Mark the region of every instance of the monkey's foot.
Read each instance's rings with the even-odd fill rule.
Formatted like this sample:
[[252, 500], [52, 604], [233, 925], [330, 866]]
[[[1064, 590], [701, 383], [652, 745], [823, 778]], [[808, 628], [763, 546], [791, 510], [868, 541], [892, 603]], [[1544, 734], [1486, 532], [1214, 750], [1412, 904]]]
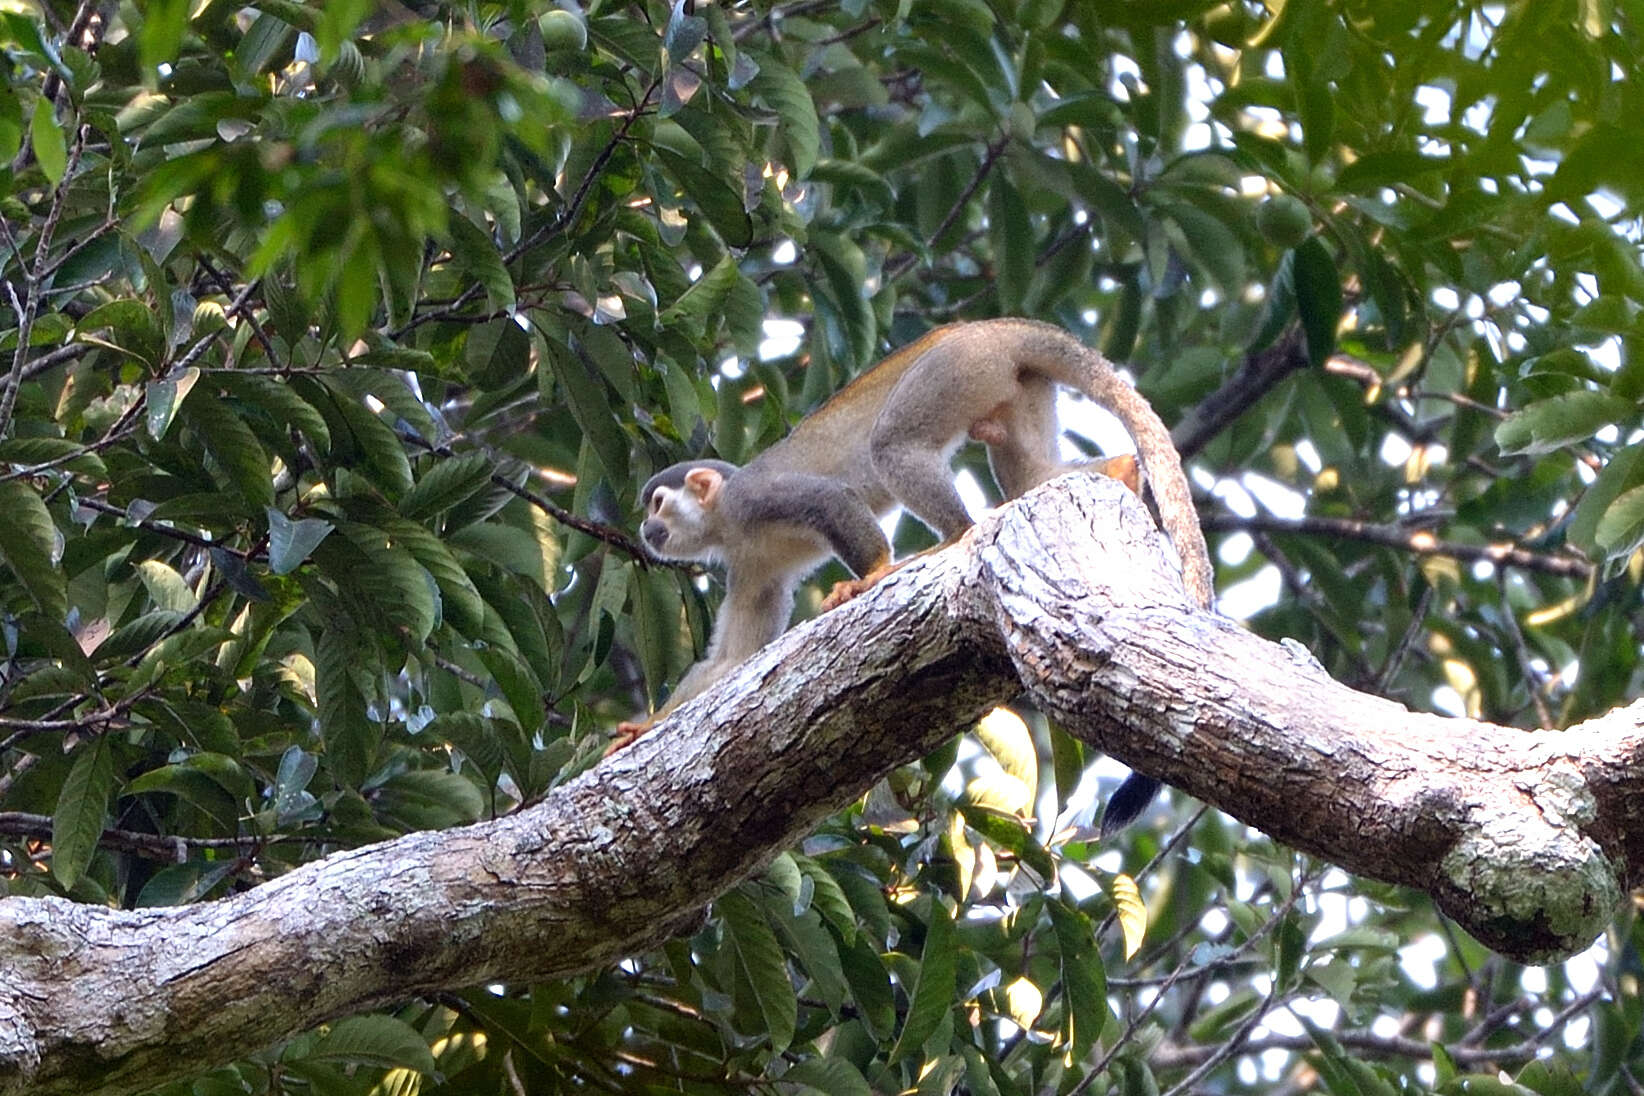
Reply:
[[648, 732], [652, 727], [653, 721], [636, 722], [632, 721], [625, 721], [617, 724], [612, 742], [607, 747], [602, 756], [608, 757], [631, 744], [639, 737]]
[[886, 577], [901, 567], [903, 563], [881, 565], [860, 578], [846, 580], [835, 583], [821, 603], [821, 610], [825, 612], [838, 607], [864, 593]]

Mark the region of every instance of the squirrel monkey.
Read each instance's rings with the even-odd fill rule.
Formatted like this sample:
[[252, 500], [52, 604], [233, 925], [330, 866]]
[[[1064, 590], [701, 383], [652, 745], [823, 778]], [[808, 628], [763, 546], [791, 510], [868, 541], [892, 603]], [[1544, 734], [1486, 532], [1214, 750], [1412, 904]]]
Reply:
[[[743, 467], [712, 460], [682, 462], [659, 472], [644, 485], [642, 539], [661, 558], [723, 563], [727, 590], [705, 658], [688, 672], [663, 708], [648, 720], [619, 724], [618, 749], [779, 635], [787, 625], [799, 580], [832, 555], [837, 555], [859, 578], [836, 587], [826, 604], [832, 605], [865, 589], [890, 570], [890, 550], [877, 519], [901, 504], [948, 542], [972, 525], [954, 483], [949, 459], [967, 437], [986, 444], [994, 477], [1006, 498], [1014, 498], [1068, 469], [1057, 453], [1056, 384], [1076, 389], [1116, 415], [1136, 443], [1165, 528], [1181, 556], [1185, 586], [1195, 603], [1208, 609], [1214, 598], [1212, 567], [1184, 471], [1167, 429], [1143, 397], [1117, 375], [1109, 361], [1058, 327], [1026, 319], [995, 319], [942, 326], [889, 355], [800, 422], [790, 434]], [[1131, 790], [1132, 818], [1152, 799], [1157, 783], [1134, 775], [1115, 798]], [[1083, 467], [1122, 472], [1128, 457], [1115, 462], [1091, 462]]]

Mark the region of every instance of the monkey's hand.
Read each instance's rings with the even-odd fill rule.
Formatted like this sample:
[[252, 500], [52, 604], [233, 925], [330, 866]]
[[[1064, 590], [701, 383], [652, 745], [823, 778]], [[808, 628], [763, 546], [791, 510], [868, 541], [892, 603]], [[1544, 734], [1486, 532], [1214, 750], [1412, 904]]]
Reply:
[[624, 721], [616, 725], [613, 740], [604, 752], [603, 756], [608, 757], [631, 744], [639, 737], [650, 731], [657, 721], [657, 715], [641, 721]]

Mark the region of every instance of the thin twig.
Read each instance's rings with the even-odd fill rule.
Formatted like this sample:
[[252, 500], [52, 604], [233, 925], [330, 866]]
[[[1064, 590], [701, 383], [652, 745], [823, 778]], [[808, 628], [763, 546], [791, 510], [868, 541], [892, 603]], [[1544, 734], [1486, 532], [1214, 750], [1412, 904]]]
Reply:
[[1180, 1082], [1167, 1091], [1163, 1096], [1183, 1096], [1199, 1081], [1224, 1062], [1240, 1052], [1257, 1026], [1263, 1021], [1276, 1002], [1278, 991], [1278, 984], [1276, 979], [1262, 1003], [1228, 1040], [1222, 1043], [1204, 1062], [1194, 1069]]
[[54, 236], [65, 206], [70, 184], [74, 178], [84, 147], [86, 127], [77, 124], [64, 171], [54, 190], [49, 208], [36, 245], [32, 271], [25, 265], [21, 265], [20, 274], [26, 285], [26, 297], [19, 303], [14, 286], [10, 281], [6, 282], [7, 291], [19, 320], [17, 343], [11, 370], [0, 398], [0, 438], [4, 437], [9, 431], [17, 397], [22, 384], [32, 329], [39, 309], [42, 275]]
[[1563, 577], [1585, 579], [1592, 573], [1592, 563], [1572, 553], [1540, 553], [1507, 542], [1479, 545], [1440, 540], [1424, 529], [1413, 529], [1352, 519], [1317, 516], [1289, 519], [1266, 515], [1246, 517], [1226, 514], [1212, 514], [1203, 518], [1201, 523], [1206, 531], [1225, 532], [1259, 532], [1320, 536], [1359, 541], [1410, 552], [1417, 555], [1445, 557], [1468, 563], [1484, 562]]
[[[122, 829], [110, 828], [103, 830], [98, 844], [151, 859], [179, 863], [186, 861], [189, 850], [224, 849], [254, 849], [270, 843], [302, 839], [291, 835], [245, 836], [225, 838], [210, 838], [157, 835]], [[9, 811], [0, 813], [0, 834], [51, 840], [54, 820], [46, 815]]]
[[[996, 161], [1008, 145], [1008, 138], [999, 138], [987, 145], [987, 152], [968, 184], [951, 206], [943, 220], [927, 239], [927, 246], [934, 246], [955, 222], [982, 183], [990, 173]], [[884, 280], [888, 282], [899, 278], [913, 268], [918, 262], [918, 257], [912, 253], [908, 253], [885, 265]]]
[[1546, 674], [1535, 666], [1535, 662], [1508, 595], [1505, 572], [1498, 572], [1498, 589], [1504, 626], [1512, 641], [1516, 659], [1522, 671], [1530, 701], [1535, 709], [1539, 727], [1550, 728], [1554, 726], [1552, 713], [1544, 694]]

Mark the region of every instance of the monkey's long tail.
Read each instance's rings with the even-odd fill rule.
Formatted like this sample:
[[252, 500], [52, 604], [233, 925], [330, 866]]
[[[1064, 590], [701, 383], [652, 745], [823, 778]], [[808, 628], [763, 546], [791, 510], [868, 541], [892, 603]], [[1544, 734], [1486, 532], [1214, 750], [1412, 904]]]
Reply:
[[1087, 383], [1081, 386], [1087, 395], [1119, 417], [1137, 445], [1164, 526], [1180, 557], [1184, 584], [1190, 597], [1200, 608], [1212, 608], [1215, 599], [1213, 569], [1181, 459], [1165, 425], [1143, 396], [1120, 378], [1102, 355], [1075, 342], [1079, 347]]
[[[1136, 444], [1159, 509], [1161, 520], [1180, 557], [1185, 589], [1199, 607], [1212, 608], [1214, 601], [1213, 569], [1181, 459], [1166, 427], [1146, 399], [1119, 377], [1111, 364], [1098, 352], [1083, 345], [1062, 329], [1033, 323], [1028, 340], [1047, 337], [1058, 344], [1054, 349], [1037, 347], [1055, 365], [1077, 362], [1078, 378], [1057, 378], [1077, 388], [1119, 417]], [[1153, 801], [1163, 785], [1155, 779], [1133, 771], [1106, 804], [1100, 829], [1101, 838], [1109, 838], [1137, 819]]]
[[[1166, 427], [1144, 398], [1117, 375], [1109, 363], [1099, 353], [1084, 347], [1091, 382], [1089, 395], [1119, 416], [1135, 440], [1158, 504], [1162, 522], [1180, 556], [1185, 589], [1198, 606], [1209, 609], [1214, 603], [1213, 570], [1182, 462]], [[1158, 780], [1133, 771], [1105, 804], [1100, 830], [1103, 840], [1121, 831], [1146, 811], [1163, 786]]]

